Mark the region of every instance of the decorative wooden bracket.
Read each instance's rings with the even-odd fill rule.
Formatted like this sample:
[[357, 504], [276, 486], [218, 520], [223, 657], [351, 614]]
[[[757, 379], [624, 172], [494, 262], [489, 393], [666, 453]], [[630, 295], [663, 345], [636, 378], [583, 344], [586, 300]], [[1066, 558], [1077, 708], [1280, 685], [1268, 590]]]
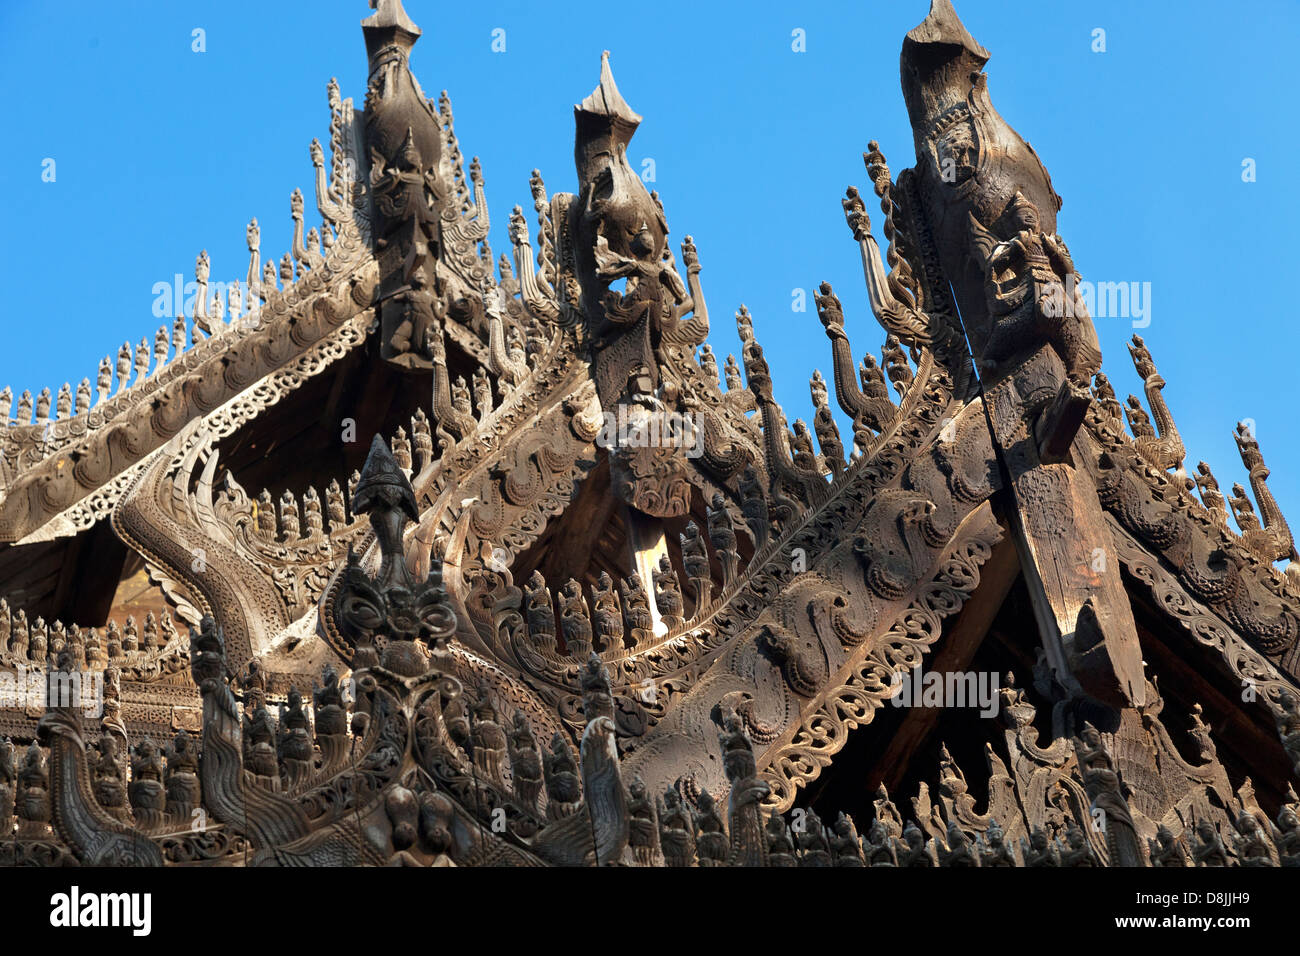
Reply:
[[1068, 460], [1070, 447], [1083, 421], [1091, 401], [1090, 390], [1067, 379], [1061, 383], [1060, 387], [1052, 401], [1039, 415], [1035, 428], [1039, 461], [1045, 464], [1058, 463]]

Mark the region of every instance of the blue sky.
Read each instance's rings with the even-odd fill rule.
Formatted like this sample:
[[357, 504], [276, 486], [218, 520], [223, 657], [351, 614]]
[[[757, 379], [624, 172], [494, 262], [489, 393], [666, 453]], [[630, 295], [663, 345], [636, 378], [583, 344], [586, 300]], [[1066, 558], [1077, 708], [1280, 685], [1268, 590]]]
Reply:
[[[883, 335], [867, 310], [858, 257], [838, 204], [846, 185], [869, 186], [860, 155], [877, 138], [895, 173], [912, 163], [912, 140], [899, 87], [898, 56], [903, 34], [926, 15], [928, 0], [836, 4], [566, 3], [561, 13], [532, 3], [448, 4], [406, 0], [407, 11], [424, 30], [412, 62], [427, 95], [449, 90], [463, 151], [482, 158], [497, 252], [510, 249], [505, 227], [513, 204], [531, 210], [527, 176], [539, 167], [551, 192], [574, 189], [572, 106], [596, 85], [601, 50], [608, 49], [622, 94], [645, 119], [630, 148], [634, 169], [651, 157], [675, 242], [691, 233], [699, 249], [717, 353], [739, 351], [732, 315], [748, 304], [789, 417], [810, 417], [807, 379], [815, 366], [829, 372], [829, 348], [814, 311], [792, 312], [793, 292], [829, 279], [843, 300], [854, 351], [879, 350]], [[1188, 449], [1188, 467], [1208, 460], [1225, 491], [1245, 478], [1231, 434], [1238, 419], [1253, 418], [1278, 501], [1300, 523], [1300, 452], [1291, 399], [1298, 345], [1290, 287], [1300, 209], [1292, 67], [1300, 8], [1293, 0], [1159, 2], [956, 0], [967, 29], [993, 54], [987, 68], [993, 103], [1039, 152], [1066, 202], [1057, 223], [1085, 280], [1151, 283], [1150, 325], [1141, 330], [1169, 387], [1164, 390]], [[18, 393], [94, 377], [100, 357], [156, 331], [153, 287], [179, 272], [191, 280], [197, 252], [208, 249], [214, 280], [242, 279], [247, 269], [244, 225], [258, 216], [264, 257], [288, 250], [289, 193], [303, 187], [312, 219], [309, 141], [329, 138], [325, 87], [331, 75], [360, 106], [365, 89], [364, 0], [259, 3], [158, 1], [38, 3], [6, 0], [0, 7], [0, 83], [11, 92], [0, 174], [7, 200], [0, 250], [6, 309], [0, 379]], [[1141, 388], [1125, 349], [1131, 319], [1097, 319], [1106, 368], [1121, 397]], [[206, 52], [191, 51], [193, 29], [205, 30]], [[805, 31], [806, 53], [791, 50], [794, 29]], [[56, 181], [41, 181], [46, 158], [55, 159]], [[1255, 161], [1256, 182], [1241, 180], [1246, 158]], [[505, 30], [505, 53], [491, 51], [497, 28]], [[1106, 52], [1092, 52], [1097, 28], [1105, 30]]]

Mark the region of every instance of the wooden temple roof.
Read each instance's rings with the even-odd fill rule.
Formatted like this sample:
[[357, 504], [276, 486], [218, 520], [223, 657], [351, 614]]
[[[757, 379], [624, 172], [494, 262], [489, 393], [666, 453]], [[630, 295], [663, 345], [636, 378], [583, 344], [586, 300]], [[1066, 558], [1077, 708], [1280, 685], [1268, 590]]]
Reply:
[[[740, 355], [719, 360], [693, 239], [670, 246], [665, 209], [625, 160], [640, 118], [618, 91], [606, 52], [595, 90], [575, 107], [576, 193], [551, 193], [534, 172], [532, 213], [510, 212], [511, 255], [492, 258], [485, 184], [476, 159], [466, 169], [447, 97], [425, 98], [407, 59], [421, 32], [397, 0], [379, 0], [363, 27], [372, 78], [363, 109], [329, 85], [329, 151], [312, 141], [319, 228], [304, 233], [304, 196], [293, 193], [293, 252], [263, 265], [255, 219], [246, 281], [218, 288], [201, 253], [193, 312], [104, 360], [96, 384], [0, 400], [0, 660], [7, 672], [98, 676], [98, 711], [21, 695], [0, 702], [0, 818], [14, 829], [17, 862], [755, 865], [1072, 865], [1273, 864], [1300, 859], [1300, 563], [1255, 436], [1241, 424], [1236, 440], [1252, 486], [1224, 495], [1204, 461], [1192, 473], [1148, 345], [1135, 335], [1129, 353], [1146, 392], [1121, 404], [1109, 383], [1056, 216], [1060, 200], [1038, 155], [993, 109], [981, 48], [944, 0], [903, 41], [903, 93], [916, 140], [916, 165], [895, 174], [875, 141], [864, 155], [870, 191], [850, 188], [841, 202], [885, 347], [860, 359], [864, 330], [823, 282], [815, 302], [830, 348], [829, 374], [810, 368], [811, 424], [787, 419], [747, 309], [735, 312]], [[178, 832], [198, 807], [215, 822], [210, 834]]]

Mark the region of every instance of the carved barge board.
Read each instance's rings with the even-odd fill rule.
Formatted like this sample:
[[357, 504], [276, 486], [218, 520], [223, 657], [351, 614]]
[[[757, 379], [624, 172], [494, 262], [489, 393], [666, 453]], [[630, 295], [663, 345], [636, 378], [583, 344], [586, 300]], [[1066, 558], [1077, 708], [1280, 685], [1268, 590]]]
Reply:
[[[815, 701], [804, 707], [799, 720], [777, 737], [757, 760], [760, 771], [773, 789], [768, 808], [782, 812], [793, 806], [798, 790], [815, 780], [847, 742], [849, 732], [871, 723], [883, 702], [894, 694], [888, 682], [894, 674], [916, 666], [941, 634], [943, 617], [958, 611], [979, 588], [983, 571], [1003, 533], [987, 500], [966, 515], [936, 565], [938, 575], [918, 581], [917, 594], [882, 630], [863, 643], [824, 684], [824, 688]], [[962, 572], [950, 581], [949, 574], [955, 566]], [[1004, 573], [1005, 564], [994, 573]]]
[[[981, 584], [964, 606], [941, 642], [928, 666], [929, 672], [944, 674], [965, 671], [990, 632], [990, 628], [1021, 571], [1014, 535], [1007, 534], [1003, 525], [1003, 537], [994, 545], [992, 553], [980, 571]], [[943, 711], [937, 708], [908, 708], [904, 721], [891, 738], [882, 758], [876, 762], [876, 772], [867, 784], [869, 790], [882, 783], [891, 790], [895, 788], [908, 768], [911, 757], [934, 729]]]
[[[1054, 352], [1045, 346], [1014, 372], [984, 391], [992, 435], [1008, 477], [1013, 530], [1046, 653], [1060, 680], [1077, 682], [1079, 690], [1113, 707], [1140, 706], [1145, 702], [1145, 685], [1135, 622], [1111, 549], [1111, 538], [1091, 476], [1072, 461], [1044, 465], [1039, 458], [1035, 436], [1036, 415], [1054, 399], [1066, 377], [1064, 366]], [[1080, 443], [1088, 439], [1075, 436], [1075, 455], [1082, 462]]]

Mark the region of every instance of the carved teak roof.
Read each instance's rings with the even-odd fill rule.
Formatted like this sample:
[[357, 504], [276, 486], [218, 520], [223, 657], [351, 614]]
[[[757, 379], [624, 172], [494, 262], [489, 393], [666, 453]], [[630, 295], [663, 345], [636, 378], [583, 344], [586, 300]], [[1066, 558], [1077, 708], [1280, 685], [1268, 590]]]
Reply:
[[[378, 0], [362, 25], [371, 72], [362, 110], [329, 82], [330, 154], [311, 143], [320, 226], [305, 232], [303, 194], [292, 194], [293, 251], [262, 264], [258, 221], [249, 224], [246, 280], [218, 287], [201, 252], [193, 313], [104, 359], [95, 384], [0, 399], [6, 425], [0, 449], [0, 656], [7, 671], [87, 677], [102, 707], [0, 691], [0, 822], [16, 833], [10, 862], [493, 865], [1294, 865], [1300, 857], [1294, 774], [1300, 770], [1300, 564], [1253, 433], [1238, 425], [1237, 442], [1252, 485], [1223, 494], [1205, 462], [1191, 475], [1150, 349], [1137, 335], [1129, 349], [1146, 394], [1121, 404], [1110, 385], [1056, 215], [1061, 202], [1040, 159], [993, 108], [983, 66], [989, 57], [944, 0], [904, 39], [900, 76], [916, 144], [916, 165], [895, 175], [874, 140], [863, 157], [880, 216], [874, 230], [865, 193], [850, 187], [842, 202], [884, 348], [858, 359], [839, 297], [822, 281], [815, 304], [830, 344], [830, 373], [811, 370], [812, 421], [786, 418], [747, 308], [735, 312], [740, 355], [715, 353], [694, 240], [671, 245], [665, 209], [627, 164], [626, 149], [639, 124], [602, 54], [597, 88], [574, 108], [577, 193], [550, 194], [534, 171], [532, 213], [510, 212], [511, 255], [493, 259], [484, 178], [476, 157], [466, 169], [447, 96], [425, 97], [408, 61], [421, 32], [397, 0]], [[140, 570], [169, 608], [161, 617], [107, 621], [120, 580]], [[987, 711], [955, 698], [954, 674], [989, 680]], [[901, 811], [888, 788], [917, 793]], [[831, 393], [853, 434], [840, 433]]]

